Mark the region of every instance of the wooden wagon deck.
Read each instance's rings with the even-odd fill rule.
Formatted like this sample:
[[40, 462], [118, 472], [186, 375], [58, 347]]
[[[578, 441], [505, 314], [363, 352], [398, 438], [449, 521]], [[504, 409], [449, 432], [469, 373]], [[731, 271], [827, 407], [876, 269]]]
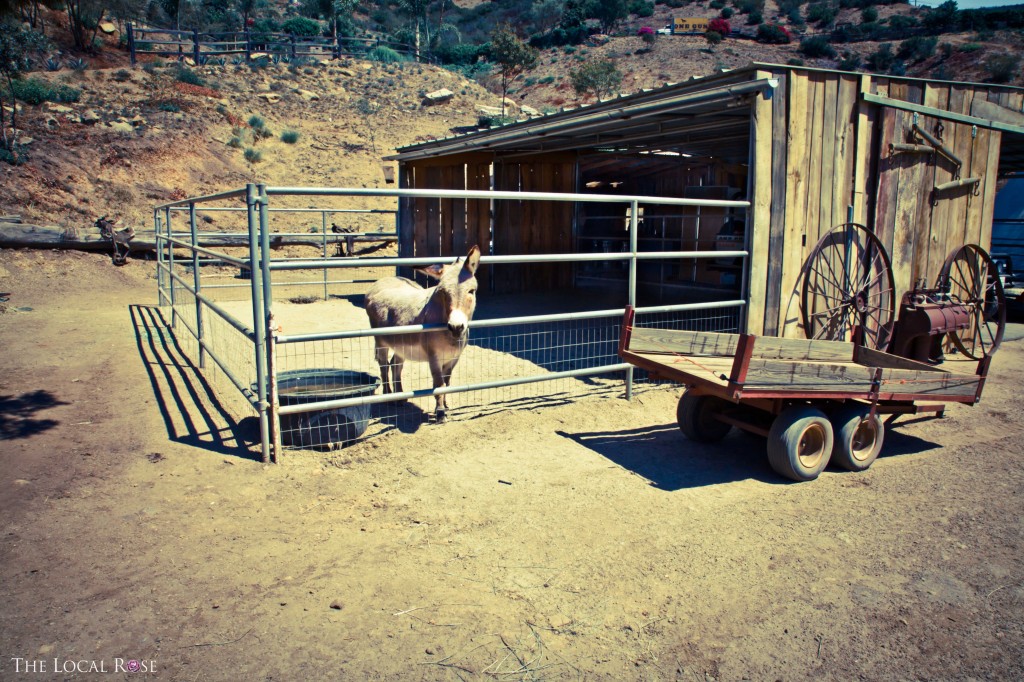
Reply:
[[979, 400], [984, 381], [984, 367], [975, 374], [960, 374], [847, 342], [787, 339], [740, 334], [682, 331], [634, 327], [630, 316], [624, 325], [620, 345], [620, 356], [631, 364], [647, 370], [657, 377], [694, 387], [700, 387], [732, 400], [760, 398], [859, 399], [873, 402], [922, 400], [973, 403]]

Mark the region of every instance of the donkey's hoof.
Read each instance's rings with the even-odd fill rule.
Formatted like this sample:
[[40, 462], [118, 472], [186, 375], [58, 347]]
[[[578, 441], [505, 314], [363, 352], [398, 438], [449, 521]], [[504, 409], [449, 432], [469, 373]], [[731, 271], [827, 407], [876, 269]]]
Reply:
[[435, 420], [437, 424], [442, 424], [447, 422], [447, 416], [445, 410], [439, 410], [435, 412]]

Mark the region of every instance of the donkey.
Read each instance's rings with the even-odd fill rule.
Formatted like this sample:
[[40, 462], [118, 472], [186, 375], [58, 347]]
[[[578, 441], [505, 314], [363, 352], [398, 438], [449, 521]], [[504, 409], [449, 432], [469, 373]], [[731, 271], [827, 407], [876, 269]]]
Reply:
[[[450, 385], [451, 375], [468, 340], [468, 326], [476, 307], [477, 282], [475, 276], [480, 260], [480, 249], [474, 245], [465, 257], [447, 265], [435, 265], [417, 270], [437, 280], [439, 284], [425, 289], [415, 282], [401, 277], [389, 277], [378, 281], [371, 286], [365, 297], [365, 308], [373, 328], [410, 325], [447, 324], [447, 330], [431, 331], [413, 334], [377, 336], [375, 356], [380, 368], [385, 393], [402, 392], [401, 376], [405, 360], [429, 363], [434, 388]], [[446, 421], [446, 395], [436, 395], [435, 419], [438, 424]], [[387, 361], [389, 347], [393, 352], [392, 362]], [[392, 382], [388, 382], [390, 366]]]

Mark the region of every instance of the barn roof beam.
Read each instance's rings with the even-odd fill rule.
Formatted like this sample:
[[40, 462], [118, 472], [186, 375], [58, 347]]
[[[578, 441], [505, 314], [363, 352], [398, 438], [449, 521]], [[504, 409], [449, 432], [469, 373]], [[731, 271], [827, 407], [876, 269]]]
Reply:
[[[692, 136], [705, 131], [710, 139], [719, 139], [722, 132], [733, 130], [741, 132], [744, 139], [749, 138], [748, 113], [744, 112], [742, 117], [737, 116], [736, 121], [718, 120], [712, 112], [705, 115], [711, 120], [704, 120], [705, 114], [697, 115], [688, 115], [683, 119], [666, 117], [664, 121], [641, 125], [635, 125], [623, 130], [622, 134], [616, 135], [614, 129], [584, 135], [549, 138], [525, 151], [523, 153], [550, 152], [643, 142], [642, 148], [670, 149], [692, 154], [686, 147], [686, 141], [692, 138], [679, 136], [688, 133]], [[676, 125], [668, 125], [672, 121]]]
[[467, 150], [494, 149], [508, 147], [565, 132], [574, 132], [619, 126], [625, 121], [692, 109], [713, 103], [718, 104], [767, 90], [772, 92], [779, 82], [777, 78], [762, 78], [742, 83], [695, 91], [684, 92], [674, 96], [627, 104], [615, 100], [595, 105], [594, 111], [580, 110], [553, 115], [539, 120], [531, 120], [480, 133], [470, 134], [464, 137], [423, 143], [405, 148], [407, 150], [386, 159], [404, 161]]

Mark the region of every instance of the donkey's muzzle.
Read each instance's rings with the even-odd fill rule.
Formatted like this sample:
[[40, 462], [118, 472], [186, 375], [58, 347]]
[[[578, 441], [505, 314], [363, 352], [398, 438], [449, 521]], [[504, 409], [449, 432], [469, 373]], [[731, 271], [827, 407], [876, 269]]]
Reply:
[[450, 333], [455, 340], [459, 340], [466, 334], [467, 330], [466, 325], [462, 324], [448, 324], [447, 326]]

